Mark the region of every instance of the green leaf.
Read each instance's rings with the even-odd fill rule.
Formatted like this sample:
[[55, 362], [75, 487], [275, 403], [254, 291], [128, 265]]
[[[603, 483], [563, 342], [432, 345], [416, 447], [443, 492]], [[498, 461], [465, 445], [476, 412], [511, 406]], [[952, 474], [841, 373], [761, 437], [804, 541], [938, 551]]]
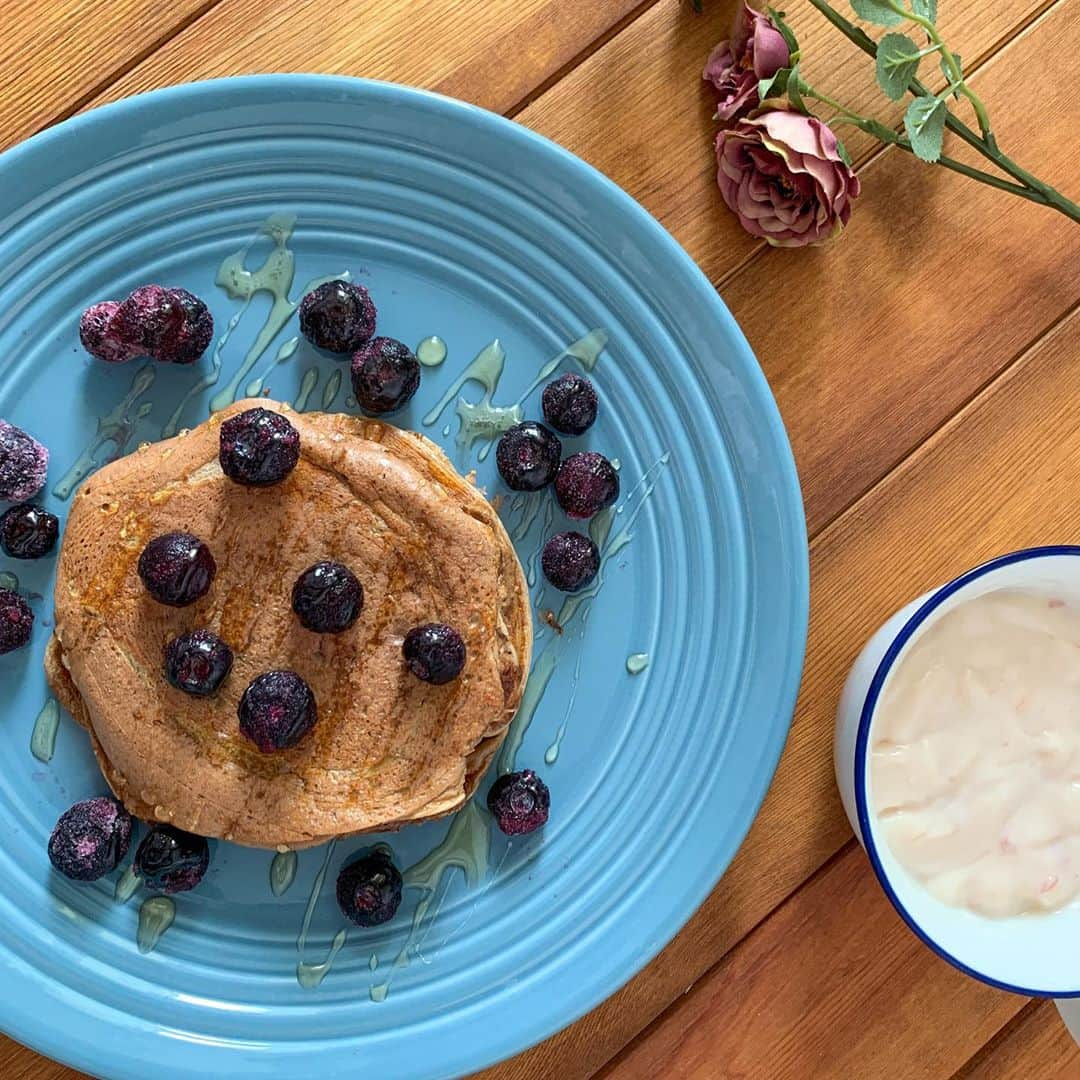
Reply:
[[914, 14], [925, 18], [936, 24], [937, 18], [937, 0], [911, 0], [911, 8]]
[[849, 0], [856, 15], [867, 21], [887, 28], [899, 25], [903, 20], [903, 16], [892, 10], [884, 0]]
[[799, 51], [799, 45], [795, 34], [785, 20], [785, 13], [781, 12], [770, 6], [766, 8], [767, 13], [783, 37], [789, 49], [789, 53], [794, 54]]
[[837, 136], [837, 151], [844, 164], [849, 168], [853, 168], [853, 161], [844, 143]]
[[919, 97], [912, 101], [905, 114], [904, 125], [912, 149], [916, 156], [927, 162], [936, 162], [941, 154], [947, 107], [943, 101], [935, 97]]
[[759, 101], [764, 101], [770, 97], [784, 97], [788, 81], [791, 72], [791, 68], [782, 68], [772, 76], [759, 80], [758, 87], [758, 95]]
[[876, 63], [876, 75], [878, 84], [888, 97], [895, 101], [903, 97], [911, 80], [916, 73], [921, 59], [919, 47], [909, 36], [898, 33], [891, 33], [884, 36], [878, 44]]
[[800, 92], [800, 84], [799, 65], [797, 62], [790, 71], [787, 82], [786, 89], [788, 99], [793, 108], [804, 114], [810, 114]]

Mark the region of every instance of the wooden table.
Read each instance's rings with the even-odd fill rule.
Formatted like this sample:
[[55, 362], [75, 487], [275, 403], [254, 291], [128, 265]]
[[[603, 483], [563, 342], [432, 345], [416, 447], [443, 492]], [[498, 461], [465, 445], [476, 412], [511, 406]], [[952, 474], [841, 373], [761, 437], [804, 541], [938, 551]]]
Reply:
[[[997, 992], [958, 974], [915, 941], [881, 894], [841, 812], [832, 777], [830, 728], [841, 681], [867, 635], [903, 602], [988, 556], [1035, 543], [1076, 542], [1080, 436], [1080, 230], [1055, 214], [857, 137], [847, 140], [865, 186], [846, 238], [824, 250], [772, 251], [751, 240], [724, 208], [713, 185], [711, 102], [697, 78], [706, 53], [730, 24], [732, 0], [708, 0], [702, 18], [668, 0], [7, 0], [1, 48], [0, 145], [9, 145], [82, 109], [122, 96], [181, 81], [259, 71], [321, 71], [378, 77], [434, 88], [498, 111], [558, 141], [614, 178], [662, 221], [702, 266], [740, 321], [769, 379], [790, 433], [803, 484], [811, 542], [812, 598], [807, 670], [790, 740], [764, 809], [730, 871], [690, 923], [654, 963], [581, 1022], [486, 1075], [503, 1078], [648, 1077], [1044, 1077], [1080, 1075], [1080, 1057], [1050, 1004]], [[946, 37], [990, 106], [1000, 144], [1040, 177], [1078, 198], [1080, 0], [940, 0]], [[893, 122], [900, 115], [875, 92], [868, 60], [800, 0], [785, 7], [803, 42], [807, 74], [818, 87]], [[7, 1041], [0, 1046], [0, 1075], [9, 1080], [77, 1075]]]

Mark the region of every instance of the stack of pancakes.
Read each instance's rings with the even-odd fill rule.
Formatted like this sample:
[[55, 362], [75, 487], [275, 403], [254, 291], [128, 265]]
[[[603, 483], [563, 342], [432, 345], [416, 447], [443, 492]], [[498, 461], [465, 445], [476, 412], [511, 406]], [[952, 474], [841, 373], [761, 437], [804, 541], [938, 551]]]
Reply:
[[[285, 405], [263, 400], [239, 402], [187, 434], [140, 450], [92, 475], [75, 495], [58, 564], [55, 631], [45, 663], [56, 697], [88, 731], [107, 782], [133, 815], [257, 847], [305, 846], [343, 835], [394, 828], [451, 813], [467, 801], [497, 750], [520, 703], [529, 666], [532, 635], [527, 587], [512, 545], [492, 506], [429, 439], [382, 423], [338, 414], [295, 414]], [[219, 427], [230, 415], [257, 406], [287, 414], [301, 436], [301, 462], [281, 485], [249, 489], [227, 480], [218, 465]], [[316, 728], [293, 749], [264, 755], [238, 731], [237, 704], [247, 685], [259, 674], [284, 667], [298, 672], [315, 692], [319, 716]], [[219, 570], [209, 594], [186, 609], [162, 606], [147, 595], [135, 567], [148, 540], [171, 531], [190, 531], [208, 544]], [[292, 585], [303, 570], [326, 558], [347, 565], [364, 585], [365, 605], [357, 624], [341, 635], [319, 635], [302, 628], [291, 608]], [[215, 696], [199, 699], [172, 688], [163, 675], [163, 647], [179, 634], [203, 627], [220, 635], [236, 653], [232, 673]], [[457, 628], [467, 645], [467, 667], [458, 679], [441, 687], [418, 681], [402, 663], [401, 642], [410, 627], [439, 621]]]

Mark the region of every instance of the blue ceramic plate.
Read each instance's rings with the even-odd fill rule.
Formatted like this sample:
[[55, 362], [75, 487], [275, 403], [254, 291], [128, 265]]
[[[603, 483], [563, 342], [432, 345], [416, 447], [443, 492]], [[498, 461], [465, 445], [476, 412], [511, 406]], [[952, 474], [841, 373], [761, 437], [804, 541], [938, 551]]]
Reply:
[[[498, 116], [411, 89], [337, 78], [275, 76], [194, 84], [132, 99], [68, 121], [0, 157], [0, 415], [38, 435], [53, 452], [46, 503], [63, 516], [69, 487], [80, 472], [208, 415], [208, 408], [260, 377], [273, 396], [309, 408], [353, 411], [345, 365], [302, 342], [291, 352], [295, 315], [266, 342], [270, 295], [231, 296], [214, 282], [223, 259], [242, 249], [249, 269], [293, 253], [295, 301], [309, 280], [348, 271], [373, 291], [382, 332], [414, 344], [438, 334], [449, 348], [400, 422], [426, 431], [494, 493], [500, 486], [484, 440], [467, 449], [457, 443], [457, 405], [483, 396], [475, 381], [448, 393], [471, 359], [497, 338], [507, 359], [492, 401], [539, 416], [539, 391], [527, 392], [548, 360], [573, 371], [601, 351], [593, 373], [602, 402], [599, 423], [571, 448], [591, 446], [621, 461], [620, 511], [597, 526], [606, 556], [600, 589], [567, 608], [536, 577], [542, 537], [567, 525], [548, 495], [503, 501], [502, 512], [530, 572], [538, 607], [562, 612], [563, 635], [538, 622], [535, 674], [506, 759], [542, 772], [552, 791], [552, 818], [544, 832], [510, 842], [492, 829], [481, 799], [460, 816], [387, 836], [409, 884], [397, 919], [376, 930], [345, 929], [331, 889], [340, 862], [362, 842], [300, 852], [295, 881], [279, 859], [279, 896], [270, 889], [271, 854], [217, 843], [210, 873], [197, 891], [177, 897], [175, 923], [145, 955], [135, 945], [141, 897], [115, 902], [116, 875], [81, 887], [50, 872], [45, 841], [69, 802], [106, 790], [83, 732], [62, 716], [51, 759], [43, 729], [33, 757], [30, 736], [48, 694], [40, 663], [49, 632], [52, 561], [0, 564], [31, 597], [38, 620], [31, 648], [0, 659], [0, 935], [2, 1028], [45, 1053], [104, 1077], [215, 1076], [449, 1076], [468, 1072], [523, 1049], [588, 1011], [644, 965], [686, 921], [730, 863], [762, 800], [788, 731], [803, 656], [808, 601], [806, 540], [797, 478], [781, 421], [750, 349], [713, 289], [671, 237], [629, 197], [572, 155]], [[77, 342], [80, 309], [149, 281], [184, 286], [206, 298], [218, 323], [220, 375], [209, 352], [196, 369], [91, 362]], [[449, 393], [447, 409], [427, 425], [428, 410]], [[637, 675], [626, 664], [637, 653], [649, 659]]]

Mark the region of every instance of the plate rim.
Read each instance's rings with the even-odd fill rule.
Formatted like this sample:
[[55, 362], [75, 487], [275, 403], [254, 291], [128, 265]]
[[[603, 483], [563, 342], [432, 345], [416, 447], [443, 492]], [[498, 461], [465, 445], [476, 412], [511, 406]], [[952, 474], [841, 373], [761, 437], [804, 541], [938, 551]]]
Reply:
[[[809, 616], [809, 552], [801, 488], [790, 442], [771, 388], [744, 334], [708, 277], [669, 231], [635, 198], [589, 163], [547, 137], [497, 113], [433, 91], [388, 81], [341, 75], [290, 73], [269, 73], [191, 81], [142, 92], [86, 111], [45, 129], [0, 154], [0, 169], [16, 167], [26, 155], [47, 151], [51, 144], [105, 122], [138, 117], [146, 107], [209, 100], [220, 106], [222, 97], [234, 92], [262, 92], [279, 98], [336, 87], [355, 101], [358, 94], [414, 103], [450, 114], [466, 124], [476, 124], [571, 168], [604, 201], [614, 203], [641, 226], [648, 242], [662, 248], [685, 269], [698, 302], [727, 330], [737, 355], [740, 378], [766, 422], [769, 441], [774, 451], [775, 487], [782, 495], [777, 513], [786, 529], [790, 560], [789, 600], [796, 619], [788, 631], [793, 647], [779, 682], [780, 719], [762, 749], [760, 771], [744, 792], [743, 805], [751, 809], [744, 828], [731, 830], [738, 837], [728, 861], [716, 864], [687, 885], [672, 922], [643, 946], [632, 964], [614, 976], [598, 979], [584, 999], [567, 1008], [554, 1026], [545, 1020], [536, 1021], [529, 1009], [517, 1015], [516, 1035], [489, 1037], [483, 1053], [474, 1055], [469, 1070], [482, 1069], [533, 1047], [590, 1012], [638, 974], [679, 933], [723, 877], [757, 817], [787, 741], [804, 666]], [[105, 1052], [87, 1055], [69, 1044], [44, 1015], [24, 1024], [12, 1024], [6, 1008], [0, 1026], [13, 1038], [56, 1061], [91, 1072], [114, 1063]], [[19, 971], [23, 962], [12, 956]]]

